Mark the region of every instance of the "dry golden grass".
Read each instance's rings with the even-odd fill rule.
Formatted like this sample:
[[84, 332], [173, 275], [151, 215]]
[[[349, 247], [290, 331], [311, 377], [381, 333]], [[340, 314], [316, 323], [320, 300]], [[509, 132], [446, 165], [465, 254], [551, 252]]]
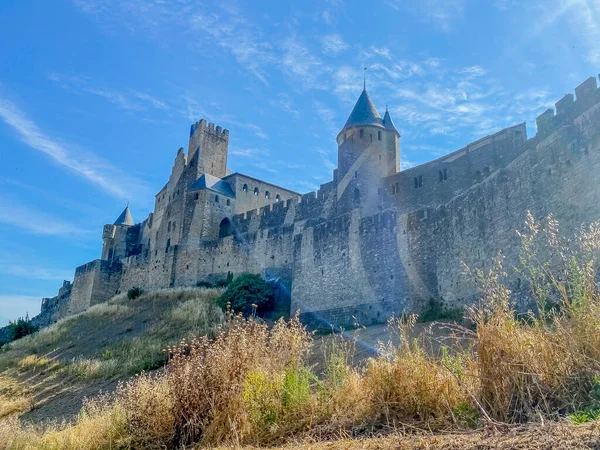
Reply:
[[18, 381], [11, 377], [5, 376], [0, 376], [0, 419], [21, 413], [31, 408], [32, 402], [31, 398], [23, 387]]
[[[379, 353], [360, 368], [351, 367], [348, 344], [334, 339], [326, 357], [326, 370], [320, 378], [305, 363], [313, 339], [296, 317], [269, 327], [261, 321], [229, 315], [221, 327], [222, 316], [208, 304], [215, 292], [186, 290], [147, 294], [146, 301], [162, 302], [178, 299], [161, 326], [130, 342], [128, 349], [116, 349], [118, 356], [107, 355], [104, 361], [127, 361], [151, 361], [158, 350], [155, 343], [172, 341], [176, 327], [181, 338], [201, 329], [207, 335], [184, 340], [167, 349], [168, 362], [164, 369], [151, 375], [142, 374], [121, 385], [113, 398], [103, 398], [86, 404], [76, 424], [52, 426], [41, 432], [9, 420], [0, 421], [0, 449], [30, 449], [181, 448], [188, 445], [213, 446], [270, 445], [286, 442], [294, 448], [402, 448], [406, 449], [511, 448], [600, 448], [597, 422], [581, 426], [565, 423], [570, 414], [582, 412], [577, 420], [589, 420], [600, 415], [600, 292], [596, 282], [596, 255], [600, 247], [600, 223], [583, 230], [568, 244], [558, 237], [557, 224], [550, 218], [543, 228], [530, 219], [523, 238], [522, 273], [530, 282], [537, 310], [522, 320], [511, 307], [510, 293], [501, 281], [504, 275], [501, 257], [487, 274], [477, 270], [473, 276], [482, 289], [482, 303], [468, 312], [475, 327], [470, 347], [441, 350], [441, 356], [430, 356], [419, 341], [408, 341], [415, 317], [391, 319], [389, 328], [398, 335], [397, 343], [378, 346]], [[48, 367], [51, 363], [29, 355], [18, 364], [25, 370]], [[103, 370], [103, 362], [82, 360], [77, 362], [88, 375]], [[392, 436], [365, 440], [339, 440], [348, 436], [369, 436], [378, 431]], [[522, 422], [539, 424], [523, 427]], [[105, 308], [107, 315], [115, 308]]]
[[[555, 424], [508, 427], [501, 430], [490, 429], [455, 433], [428, 433], [408, 429], [391, 433], [384, 437], [365, 437], [357, 439], [350, 439], [341, 433], [337, 439], [317, 442], [310, 438], [296, 440], [282, 447], [271, 447], [272, 450], [302, 449], [307, 450], [490, 450], [585, 450], [596, 449], [600, 447], [600, 423], [590, 423], [582, 425], [576, 425], [565, 423], [555, 423]], [[257, 450], [262, 447], [235, 447], [245, 450]], [[215, 450], [225, 450], [233, 447], [221, 446]], [[195, 447], [199, 450], [204, 447]]]

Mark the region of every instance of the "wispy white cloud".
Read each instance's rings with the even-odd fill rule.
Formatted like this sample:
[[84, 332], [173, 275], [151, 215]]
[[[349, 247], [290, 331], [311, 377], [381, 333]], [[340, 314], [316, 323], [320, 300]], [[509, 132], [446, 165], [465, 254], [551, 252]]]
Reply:
[[200, 31], [213, 39], [216, 44], [230, 52], [241, 66], [265, 84], [268, 84], [267, 77], [264, 65], [273, 62], [272, 45], [264, 39], [262, 31], [243, 17], [235, 7], [230, 6], [219, 11], [213, 11], [209, 13], [201, 13], [196, 11], [189, 21], [193, 29]]
[[283, 71], [287, 76], [307, 89], [322, 88], [326, 87], [317, 82], [320, 75], [329, 70], [327, 66], [316, 56], [311, 53], [307, 46], [298, 39], [296, 35], [291, 35], [283, 41], [281, 48], [283, 52], [281, 59], [281, 66]]
[[299, 116], [299, 111], [294, 107], [294, 103], [292, 99], [288, 94], [284, 93], [279, 93], [275, 98], [270, 101], [271, 105], [280, 109], [285, 112], [292, 114], [294, 116]]
[[230, 155], [238, 156], [248, 158], [255, 158], [260, 156], [262, 157], [267, 156], [271, 153], [268, 149], [260, 148], [242, 148], [234, 147], [229, 150]]
[[0, 224], [8, 225], [15, 228], [29, 233], [41, 235], [50, 235], [70, 237], [90, 235], [92, 231], [82, 229], [63, 219], [49, 215], [23, 203], [20, 201], [7, 195], [3, 195], [0, 199]]
[[350, 47], [343, 39], [339, 34], [329, 34], [322, 37], [321, 42], [323, 50], [323, 53], [328, 54], [336, 55]]
[[265, 139], [265, 140], [269, 138], [268, 134], [260, 127], [258, 125], [250, 123], [238, 123], [239, 127], [245, 128], [249, 130], [257, 137], [261, 139]]
[[121, 109], [128, 111], [146, 111], [150, 109], [164, 110], [168, 110], [169, 106], [164, 102], [156, 98], [145, 92], [130, 89], [126, 89], [119, 91], [103, 87], [94, 86], [92, 79], [88, 77], [68, 75], [63, 75], [53, 72], [48, 75], [48, 78], [56, 83], [62, 88], [78, 95], [88, 94], [96, 96], [104, 99]]
[[325, 150], [319, 147], [316, 147], [315, 150], [319, 156], [324, 166], [325, 167], [330, 170], [333, 170], [337, 168], [337, 164], [335, 164], [332, 160], [332, 155], [330, 154]]
[[26, 264], [16, 262], [13, 260], [7, 261], [0, 261], [0, 274], [9, 275], [14, 277], [30, 279], [31, 280], [46, 280], [44, 281], [69, 280], [73, 278], [73, 271], [71, 270], [58, 269], [51, 267], [43, 267], [28, 263]]
[[548, 33], [549, 28], [561, 26], [556, 31], [560, 31], [561, 36], [566, 35], [564, 30], [568, 29], [573, 38], [580, 43], [571, 49], [577, 54], [582, 53], [589, 63], [600, 64], [600, 49], [598, 45], [600, 38], [600, 0], [550, 0], [537, 5], [533, 9], [536, 19], [533, 23], [530, 33], [534, 36], [538, 36]]
[[337, 115], [332, 109], [327, 107], [322, 103], [315, 100], [313, 103], [313, 109], [316, 113], [318, 117], [334, 135], [338, 131], [336, 125], [335, 120]]
[[465, 6], [465, 0], [384, 0], [385, 3], [395, 9], [403, 11], [410, 11], [426, 23], [432, 23], [440, 29], [445, 32], [453, 29], [456, 22], [462, 19]]
[[147, 193], [147, 187], [141, 181], [137, 180], [130, 174], [126, 174], [116, 168], [108, 162], [101, 159], [91, 153], [78, 149], [71, 151], [69, 146], [47, 135], [12, 102], [0, 96], [0, 118], [15, 131], [20, 140], [28, 146], [45, 154], [55, 162], [100, 188], [109, 195], [124, 199], [136, 198]]

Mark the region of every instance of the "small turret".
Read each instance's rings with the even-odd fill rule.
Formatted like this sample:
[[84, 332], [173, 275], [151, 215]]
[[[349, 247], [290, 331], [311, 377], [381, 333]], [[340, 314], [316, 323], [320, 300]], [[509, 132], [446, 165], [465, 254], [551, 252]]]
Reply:
[[383, 124], [386, 129], [397, 131], [389, 113], [389, 111], [386, 104], [386, 111], [383, 120]]
[[126, 207], [116, 220], [113, 225], [119, 225], [132, 226], [134, 225], [134, 221], [131, 214], [128, 204]]

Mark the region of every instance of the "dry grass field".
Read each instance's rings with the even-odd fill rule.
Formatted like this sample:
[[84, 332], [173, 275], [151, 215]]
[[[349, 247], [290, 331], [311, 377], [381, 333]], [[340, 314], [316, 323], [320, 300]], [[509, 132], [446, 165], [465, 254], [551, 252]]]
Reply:
[[469, 327], [418, 324], [415, 315], [390, 319], [384, 340], [381, 327], [362, 329], [344, 336], [330, 335], [315, 338], [295, 317], [272, 324], [219, 311], [214, 304], [219, 290], [193, 289], [150, 292], [133, 301], [120, 297], [4, 347], [0, 355], [0, 450], [55, 450], [249, 448], [360, 449], [501, 449], [600, 448], [600, 295], [596, 257], [600, 248], [600, 223], [592, 225], [567, 242], [557, 234], [557, 224], [550, 219], [543, 225], [528, 221], [529, 232], [523, 234], [522, 275], [529, 280], [535, 307], [531, 315], [517, 316], [511, 306], [509, 291], [502, 282], [504, 273], [501, 256], [487, 272], [475, 271], [470, 275], [481, 289], [482, 301], [465, 312]]

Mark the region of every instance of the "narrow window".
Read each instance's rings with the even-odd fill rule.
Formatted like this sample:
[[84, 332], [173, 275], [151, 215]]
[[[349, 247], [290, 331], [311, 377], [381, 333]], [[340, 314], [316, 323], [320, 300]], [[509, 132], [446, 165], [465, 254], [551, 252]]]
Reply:
[[440, 182], [443, 181], [443, 173], [440, 169], [438, 172], [439, 172], [439, 180]]
[[382, 137], [381, 131], [378, 131], [378, 140], [381, 141]]
[[364, 136], [364, 130], [362, 129], [360, 129], [360, 138], [363, 138]]
[[270, 193], [269, 191], [265, 191], [265, 199], [270, 199]]
[[175, 231], [176, 227], [176, 221], [173, 221], [172, 227], [172, 231]]
[[395, 185], [396, 189], [396, 193], [399, 193], [399, 182], [396, 182]]
[[276, 203], [278, 203], [280, 200], [280, 196], [278, 193], [275, 198]]
[[195, 196], [195, 200], [198, 200], [199, 198], [199, 193], [196, 193]]
[[168, 253], [169, 252], [170, 244], [170, 239], [168, 239], [166, 245], [165, 253]]
[[358, 188], [357, 187], [354, 191], [354, 200], [355, 202], [359, 202], [360, 200], [360, 192]]
[[156, 233], [156, 240], [158, 240], [159, 234], [158, 230]]
[[256, 188], [254, 188], [254, 196], [258, 196], [259, 194], [259, 190], [256, 186]]
[[396, 193], [396, 189], [395, 184], [392, 184], [391, 193], [394, 194]]
[[418, 178], [418, 186], [421, 187], [422, 187], [423, 183], [421, 174]]
[[447, 168], [443, 169], [443, 179], [444, 181], [447, 180], [447, 169], [445, 169]]
[[168, 225], [168, 232], [172, 231], [171, 230], [171, 223], [169, 220]]
[[381, 160], [381, 155], [378, 155], [378, 159]]
[[215, 195], [215, 203], [219, 203], [219, 199], [218, 195]]
[[249, 185], [245, 184], [243, 186], [243, 192], [247, 192], [248, 190], [248, 186]]
[[226, 201], [226, 205], [229, 206], [230, 204], [230, 199], [227, 199]]
[[414, 182], [414, 188], [418, 188], [418, 179], [416, 176], [413, 180]]
[[355, 178], [359, 177], [358, 176], [358, 172], [356, 170], [355, 172]]

